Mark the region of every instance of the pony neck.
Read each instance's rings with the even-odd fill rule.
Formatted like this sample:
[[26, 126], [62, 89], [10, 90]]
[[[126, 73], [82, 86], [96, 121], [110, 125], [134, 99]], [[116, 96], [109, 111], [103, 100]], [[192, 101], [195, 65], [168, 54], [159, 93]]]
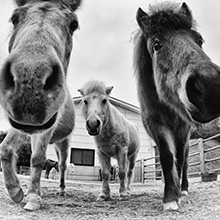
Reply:
[[[148, 51], [146, 39], [143, 33], [139, 34], [137, 43], [135, 47], [135, 60], [134, 67], [136, 72], [137, 78], [137, 79], [139, 82], [138, 91], [139, 97], [141, 97], [140, 94], [148, 94], [148, 91], [151, 91], [151, 96], [154, 98], [158, 99], [158, 95], [157, 94], [155, 85], [154, 80], [153, 71], [152, 60], [150, 55]], [[142, 101], [140, 104], [142, 105]]]

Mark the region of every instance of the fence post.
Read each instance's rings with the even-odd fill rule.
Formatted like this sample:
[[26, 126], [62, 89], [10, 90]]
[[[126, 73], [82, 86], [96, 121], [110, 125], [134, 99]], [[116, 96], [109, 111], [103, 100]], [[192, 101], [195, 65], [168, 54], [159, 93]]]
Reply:
[[200, 168], [202, 174], [205, 170], [205, 162], [204, 147], [203, 140], [204, 139], [200, 138], [198, 140], [198, 147], [200, 154]]
[[144, 167], [144, 158], [142, 158], [141, 161], [141, 180], [143, 184], [144, 182], [144, 175], [145, 177], [144, 170], [145, 170]]

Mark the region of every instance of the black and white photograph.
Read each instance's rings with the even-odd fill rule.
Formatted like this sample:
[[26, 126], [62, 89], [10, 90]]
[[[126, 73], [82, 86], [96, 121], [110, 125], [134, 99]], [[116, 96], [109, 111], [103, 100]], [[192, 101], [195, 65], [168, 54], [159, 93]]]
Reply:
[[22, 0], [0, 0], [0, 177], [0, 220], [7, 220], [198, 220], [220, 220], [220, 44], [220, 1], [188, 0], [184, 1], [174, 0]]

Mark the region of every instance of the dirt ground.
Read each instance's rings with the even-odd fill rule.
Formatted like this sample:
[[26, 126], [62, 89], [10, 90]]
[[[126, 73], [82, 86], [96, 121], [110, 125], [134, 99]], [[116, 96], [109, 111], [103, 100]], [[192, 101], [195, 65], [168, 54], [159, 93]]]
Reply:
[[[207, 183], [203, 183], [199, 180], [190, 181], [190, 190], [188, 196], [182, 198], [181, 206], [179, 211], [163, 212], [162, 206], [163, 186], [162, 181], [151, 182], [144, 184], [133, 184], [132, 190], [132, 194], [128, 199], [122, 200], [118, 199], [118, 183], [111, 183], [112, 201], [101, 202], [95, 201], [100, 191], [101, 187], [101, 182], [86, 183], [80, 182], [67, 182], [67, 195], [65, 198], [57, 196], [58, 190], [59, 182], [55, 180], [48, 180], [42, 179], [41, 183], [42, 189], [42, 196], [44, 201], [44, 205], [40, 210], [33, 212], [26, 211], [22, 208], [24, 204], [17, 204], [11, 201], [6, 192], [3, 181], [2, 173], [0, 173], [0, 220], [84, 220], [101, 220], [105, 219], [118, 220], [176, 220], [202, 220], [207, 219], [211, 220], [220, 219], [220, 181], [211, 182]], [[27, 187], [28, 181], [28, 176], [19, 176], [24, 191]]]

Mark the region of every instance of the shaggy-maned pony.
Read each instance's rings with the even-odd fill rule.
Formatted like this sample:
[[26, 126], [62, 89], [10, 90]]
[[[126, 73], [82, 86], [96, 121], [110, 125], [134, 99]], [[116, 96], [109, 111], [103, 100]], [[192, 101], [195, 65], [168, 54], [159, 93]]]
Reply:
[[43, 171], [44, 169], [45, 171], [45, 178], [48, 179], [49, 179], [49, 174], [52, 168], [55, 168], [56, 171], [59, 172], [58, 162], [56, 161], [50, 160], [52, 159], [47, 159], [44, 165]]
[[[86, 122], [86, 128], [89, 134], [93, 136], [97, 146], [97, 151], [102, 171], [102, 191], [96, 200], [110, 200], [110, 189], [109, 185], [111, 165], [111, 157], [117, 159], [119, 170], [120, 188], [119, 192], [121, 197], [125, 197], [129, 195], [130, 189], [130, 185], [133, 169], [135, 165], [135, 161], [140, 148], [139, 133], [136, 125], [126, 119], [109, 101], [109, 95], [113, 88], [114, 87], [106, 87], [101, 81], [92, 80], [85, 84], [83, 88], [78, 90], [83, 97], [83, 112]], [[125, 179], [127, 175], [127, 188], [125, 185]]]
[[[187, 169], [188, 145], [189, 134], [192, 121], [204, 123], [220, 116], [220, 68], [212, 62], [202, 49], [203, 39], [200, 34], [196, 31], [191, 11], [185, 3], [180, 6], [179, 4], [161, 3], [161, 4], [150, 6], [148, 14], [139, 8], [137, 12], [136, 18], [140, 28], [135, 40], [134, 67], [135, 67], [138, 86], [138, 92], [141, 108], [141, 112], [143, 123], [146, 129], [155, 141], [160, 153], [160, 159], [165, 181], [164, 197], [163, 198], [164, 210], [177, 210], [181, 195], [181, 190], [186, 194], [188, 190]], [[180, 187], [180, 179], [182, 175], [182, 183]]]
[[46, 151], [48, 143], [54, 143], [58, 157], [60, 173], [60, 195], [64, 195], [65, 185], [64, 178], [69, 142], [69, 136], [73, 130], [75, 118], [73, 102], [70, 94], [67, 88], [66, 79], [68, 65], [72, 48], [72, 36], [78, 25], [78, 21], [74, 12], [79, 6], [82, 0], [15, 0], [18, 8], [14, 10], [11, 20], [13, 25], [13, 29], [9, 44], [9, 54], [2, 67], [0, 75], [0, 102], [12, 127], [2, 144], [0, 149], [5, 185], [9, 195], [12, 200], [18, 203], [22, 201], [24, 195], [15, 171], [15, 150], [20, 132], [24, 132], [31, 136], [32, 153], [31, 160], [31, 174], [29, 187], [27, 193], [25, 209], [30, 210], [35, 210], [41, 208], [42, 200], [40, 194], [40, 177], [46, 158]]

